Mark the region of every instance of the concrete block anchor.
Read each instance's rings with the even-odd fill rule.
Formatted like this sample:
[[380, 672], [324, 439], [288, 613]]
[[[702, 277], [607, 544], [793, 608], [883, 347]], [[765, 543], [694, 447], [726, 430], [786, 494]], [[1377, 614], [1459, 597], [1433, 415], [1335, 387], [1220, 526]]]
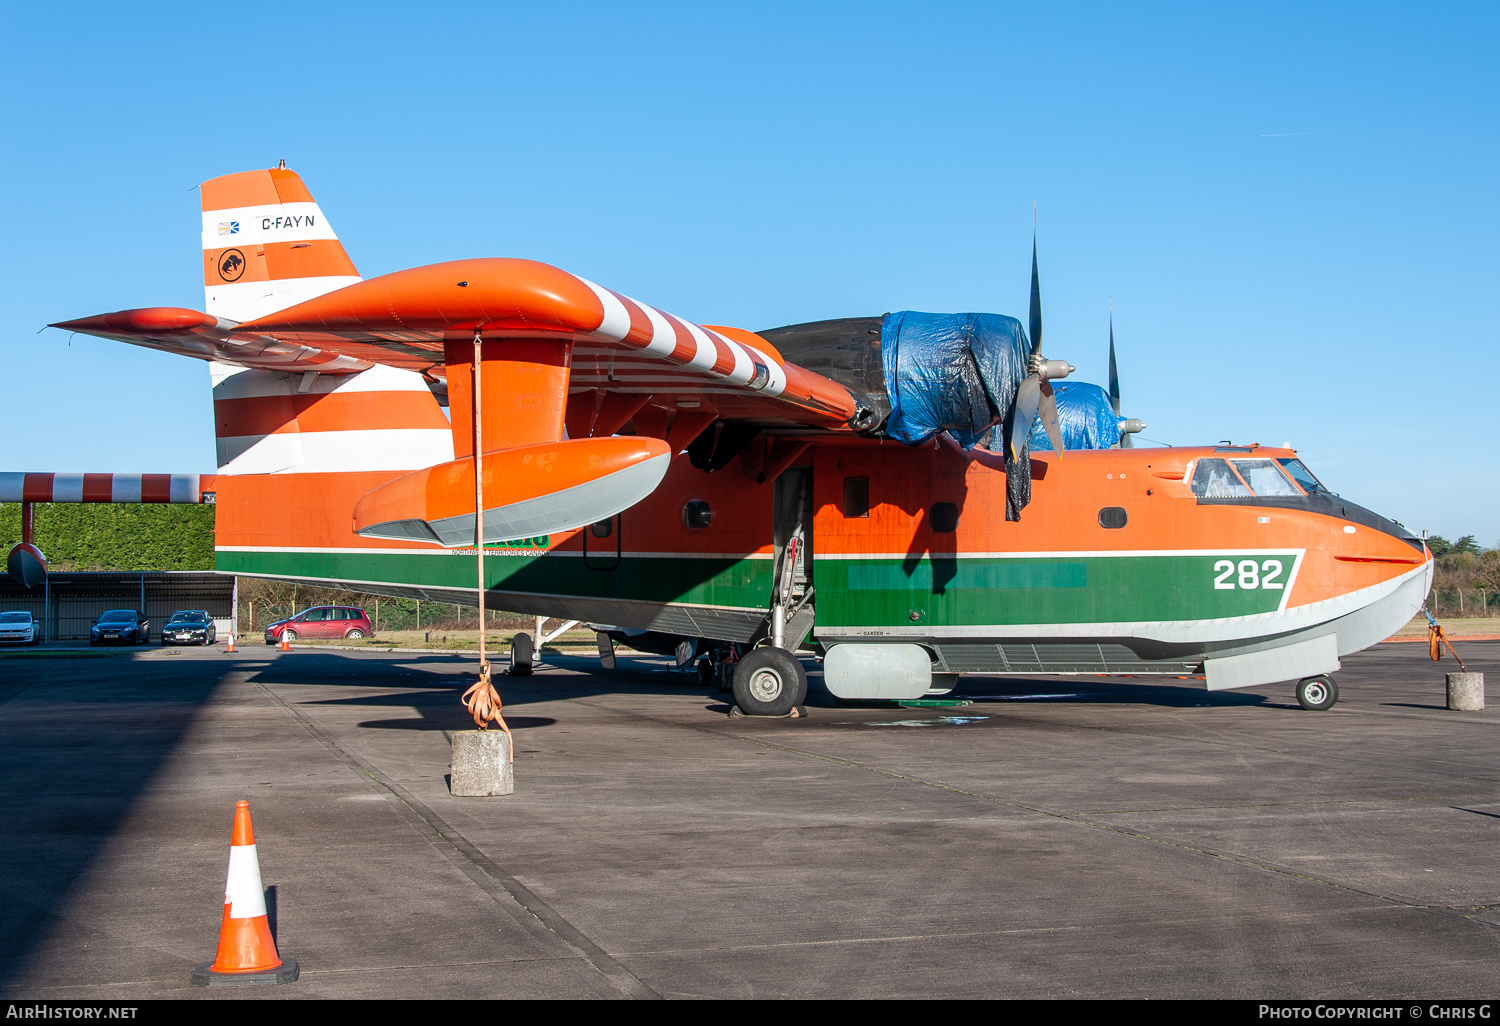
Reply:
[[508, 795], [514, 792], [514, 768], [511, 760], [510, 737], [503, 731], [498, 729], [458, 731], [453, 734], [452, 767], [449, 792], [454, 796], [474, 797]]
[[1484, 710], [1484, 674], [1476, 672], [1447, 673], [1447, 706], [1448, 710], [1469, 711]]

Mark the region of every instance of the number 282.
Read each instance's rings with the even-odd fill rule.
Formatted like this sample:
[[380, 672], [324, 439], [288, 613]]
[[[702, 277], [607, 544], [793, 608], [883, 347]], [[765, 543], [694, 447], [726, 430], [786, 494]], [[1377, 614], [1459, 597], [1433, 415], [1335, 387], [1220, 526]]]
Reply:
[[1216, 561], [1213, 568], [1217, 575], [1214, 580], [1214, 588], [1218, 590], [1249, 589], [1282, 589], [1285, 585], [1278, 580], [1283, 571], [1283, 563], [1279, 560], [1266, 560], [1260, 563], [1252, 559], [1241, 560], [1237, 563], [1226, 559]]

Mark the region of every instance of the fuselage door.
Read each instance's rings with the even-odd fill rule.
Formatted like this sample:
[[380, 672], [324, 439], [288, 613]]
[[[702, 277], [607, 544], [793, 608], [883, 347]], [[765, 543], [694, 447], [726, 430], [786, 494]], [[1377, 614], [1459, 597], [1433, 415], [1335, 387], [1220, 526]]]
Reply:
[[[778, 476], [773, 485], [774, 522], [773, 527], [775, 555], [776, 587], [782, 593], [777, 596], [790, 608], [797, 604], [812, 585], [813, 560], [812, 555], [813, 498], [812, 467], [792, 467]], [[786, 562], [789, 554], [792, 562]]]
[[622, 530], [621, 515], [617, 514], [610, 518], [590, 525], [583, 529], [583, 544], [585, 565], [589, 570], [610, 571], [618, 567], [621, 560], [622, 546]]

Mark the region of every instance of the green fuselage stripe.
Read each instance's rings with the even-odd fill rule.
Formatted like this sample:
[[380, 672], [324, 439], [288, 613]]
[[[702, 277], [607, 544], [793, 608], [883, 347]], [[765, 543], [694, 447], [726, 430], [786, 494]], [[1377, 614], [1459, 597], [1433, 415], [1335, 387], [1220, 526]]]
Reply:
[[[963, 626], [1203, 620], [1259, 614], [1278, 610], [1293, 576], [1296, 553], [1268, 552], [1253, 554], [1087, 555], [1029, 558], [824, 558], [815, 560], [816, 616], [818, 627]], [[626, 556], [601, 560], [561, 554], [502, 554], [491, 549], [485, 556], [486, 577], [491, 590], [663, 604], [680, 603], [757, 609], [769, 607], [773, 584], [773, 562], [763, 558]], [[381, 582], [402, 586], [467, 590], [475, 585], [475, 562], [472, 554], [414, 553], [220, 550], [215, 565], [222, 572], [343, 582]]]
[[[625, 556], [597, 560], [576, 555], [518, 555], [487, 548], [485, 559], [486, 579], [490, 590], [552, 595], [560, 594], [599, 599], [629, 599], [655, 604], [680, 603], [756, 608], [766, 607], [771, 588], [771, 560], [728, 557], [676, 558]], [[476, 583], [476, 561], [473, 555], [442, 553], [361, 553], [301, 551], [220, 551], [216, 552], [216, 567], [220, 572], [350, 582], [383, 582], [398, 586], [472, 590]]]

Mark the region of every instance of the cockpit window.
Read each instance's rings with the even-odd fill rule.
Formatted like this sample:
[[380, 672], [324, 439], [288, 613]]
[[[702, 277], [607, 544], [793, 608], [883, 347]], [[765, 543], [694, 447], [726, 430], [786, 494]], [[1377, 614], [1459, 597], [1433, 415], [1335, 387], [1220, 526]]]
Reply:
[[1194, 495], [1201, 498], [1227, 498], [1246, 497], [1252, 494], [1225, 459], [1200, 459], [1194, 474], [1191, 487]]
[[1274, 460], [1268, 459], [1258, 460], [1234, 460], [1235, 465], [1240, 474], [1256, 495], [1261, 496], [1286, 497], [1300, 497], [1299, 490], [1279, 471]]
[[1309, 494], [1327, 490], [1321, 483], [1305, 466], [1299, 459], [1280, 458], [1278, 461], [1298, 484]]

